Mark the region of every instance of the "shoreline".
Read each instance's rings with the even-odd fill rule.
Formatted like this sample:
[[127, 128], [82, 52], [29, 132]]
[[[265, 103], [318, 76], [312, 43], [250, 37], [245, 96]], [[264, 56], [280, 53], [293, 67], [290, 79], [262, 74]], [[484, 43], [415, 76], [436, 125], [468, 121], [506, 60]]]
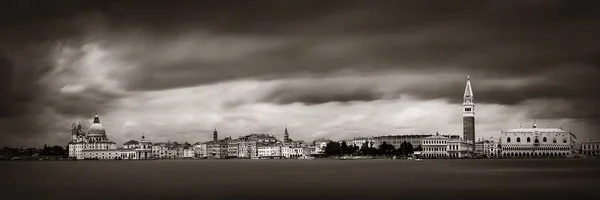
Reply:
[[[41, 160], [27, 159], [5, 160], [0, 160], [0, 162], [33, 162], [62, 161], [60, 162], [67, 161], [126, 161], [124, 162], [133, 161], [230, 161], [234, 160], [238, 161], [245, 160], [277, 160], [281, 161], [298, 160], [312, 160], [310, 161], [319, 160], [338, 160], [342, 161], [375, 160], [387, 160], [410, 161], [415, 162], [415, 160], [409, 159], [376, 158], [349, 159], [324, 158], [317, 158], [313, 159], [139, 159], [123, 160], [101, 159], [96, 160], [90, 159], [79, 160], [69, 159], [60, 159], [52, 160], [54, 159]], [[574, 158], [460, 158], [446, 159], [442, 158], [432, 159], [421, 159], [422, 161], [437, 160], [596, 160], [598, 157], [578, 157]]]

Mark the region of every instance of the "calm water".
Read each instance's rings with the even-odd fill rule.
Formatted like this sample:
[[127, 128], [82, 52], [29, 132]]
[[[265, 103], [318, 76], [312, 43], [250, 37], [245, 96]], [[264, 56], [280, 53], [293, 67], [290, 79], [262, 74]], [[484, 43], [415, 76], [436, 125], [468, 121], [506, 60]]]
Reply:
[[550, 197], [554, 199], [566, 197], [571, 198], [581, 196], [600, 195], [600, 160], [425, 160], [418, 162], [403, 160], [362, 160], [358, 161], [330, 160], [160, 160], [158, 161], [25, 161], [8, 161], [0, 162], [0, 186], [4, 199], [46, 197], [52, 199], [172, 199], [176, 198], [229, 199], [255, 198], [272, 199], [323, 199], [360, 198], [367, 199], [432, 198], [505, 199]]

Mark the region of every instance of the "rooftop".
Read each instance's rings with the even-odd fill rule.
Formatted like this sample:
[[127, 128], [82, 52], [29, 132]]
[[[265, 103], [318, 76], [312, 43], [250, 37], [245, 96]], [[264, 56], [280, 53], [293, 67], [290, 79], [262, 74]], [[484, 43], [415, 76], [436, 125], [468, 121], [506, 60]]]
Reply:
[[565, 130], [558, 128], [518, 128], [514, 129], [504, 130], [501, 132], [520, 132], [518, 133], [527, 132], [525, 133], [534, 132], [556, 132], [565, 133], [569, 133], [570, 131]]

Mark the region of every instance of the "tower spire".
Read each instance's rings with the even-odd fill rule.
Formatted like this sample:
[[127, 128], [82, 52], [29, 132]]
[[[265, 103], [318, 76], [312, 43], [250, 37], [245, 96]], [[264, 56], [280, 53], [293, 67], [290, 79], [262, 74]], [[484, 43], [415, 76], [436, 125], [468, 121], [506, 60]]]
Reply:
[[290, 142], [289, 134], [287, 129], [287, 125], [285, 125], [284, 140], [285, 143]]
[[464, 94], [464, 97], [473, 97], [473, 94], [471, 85], [470, 80], [470, 76], [467, 76], [467, 82]]

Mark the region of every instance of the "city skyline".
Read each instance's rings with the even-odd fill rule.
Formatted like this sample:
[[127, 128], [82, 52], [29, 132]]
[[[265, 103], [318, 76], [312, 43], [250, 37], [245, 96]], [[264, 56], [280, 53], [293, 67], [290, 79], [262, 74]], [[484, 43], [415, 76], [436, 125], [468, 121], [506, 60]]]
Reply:
[[161, 2], [144, 3], [107, 1], [92, 3], [52, 3], [34, 8], [18, 3], [12, 3], [0, 9], [6, 29], [0, 31], [0, 92], [8, 95], [0, 100], [0, 146], [21, 146], [65, 145], [69, 141], [71, 123], [79, 121], [87, 128], [97, 111], [111, 140], [119, 144], [138, 137], [144, 131], [148, 141], [159, 142], [167, 141], [194, 142], [211, 140], [214, 127], [223, 136], [236, 137], [253, 133], [269, 133], [282, 140], [286, 126], [292, 139], [311, 141], [318, 138], [347, 139], [357, 136], [373, 136], [389, 134], [436, 133], [463, 135], [462, 106], [466, 77], [470, 76], [476, 100], [475, 138], [498, 137], [502, 129], [532, 126], [534, 119], [539, 127], [562, 127], [575, 133], [579, 139], [600, 138], [600, 116], [598, 110], [600, 99], [600, 74], [596, 36], [600, 31], [595, 24], [600, 16], [592, 10], [595, 6], [563, 1], [466, 1], [462, 3], [429, 3], [386, 1], [371, 3], [364, 1], [331, 1], [318, 3], [307, 1], [286, 2], [266, 1], [249, 4]]

